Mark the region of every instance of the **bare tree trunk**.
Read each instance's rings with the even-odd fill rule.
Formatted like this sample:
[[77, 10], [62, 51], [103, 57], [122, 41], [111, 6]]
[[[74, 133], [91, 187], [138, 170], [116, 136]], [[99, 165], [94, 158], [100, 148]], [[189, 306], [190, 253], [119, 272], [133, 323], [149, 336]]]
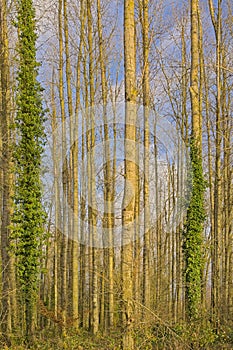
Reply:
[[[84, 137], [84, 114], [82, 114], [82, 118], [81, 122], [82, 126], [81, 131], [82, 129], [81, 154], [82, 164], [80, 172], [80, 177], [81, 181], [80, 186], [80, 191], [82, 195], [80, 199], [80, 215], [78, 212], [78, 202], [79, 190], [78, 188], [74, 190], [76, 198], [74, 196], [74, 236], [76, 240], [80, 237], [79, 267], [78, 300], [78, 304], [79, 318], [78, 322], [82, 328], [85, 324], [86, 326], [84, 307], [85, 292], [86, 270], [86, 248], [84, 244], [84, 231], [85, 229], [83, 224], [85, 220], [85, 205], [84, 200], [85, 196], [85, 192], [82, 187], [84, 182], [84, 154], [85, 150]], [[80, 97], [81, 91], [81, 72], [84, 38], [84, 30], [86, 19], [86, 12], [84, 6], [84, 2], [85, 1], [81, 0], [80, 7], [80, 20], [81, 24], [80, 33], [80, 38], [78, 50], [78, 56], [76, 70], [76, 90], [75, 113], [75, 132], [78, 133], [79, 129], [78, 125], [79, 121]], [[77, 134], [74, 134], [75, 142], [73, 150], [74, 168], [78, 167], [77, 161], [78, 159], [78, 141]], [[77, 179], [78, 181], [78, 173], [74, 175], [74, 187], [78, 186]], [[78, 227], [78, 217], [80, 217], [80, 227]], [[86, 65], [84, 56], [84, 66]], [[80, 230], [80, 235], [78, 235], [78, 230]], [[78, 248], [73, 246], [73, 250]], [[73, 284], [75, 280], [73, 275]], [[77, 245], [79, 243], [73, 242]], [[87, 97], [87, 91], [85, 95]], [[73, 252], [73, 256], [76, 254]], [[73, 265], [73, 270], [75, 267]]]
[[[185, 183], [184, 185], [183, 168], [183, 162], [187, 151], [186, 147], [188, 147], [188, 124], [187, 101], [188, 78], [187, 55], [187, 50], [185, 36], [186, 23], [186, 19], [184, 17], [181, 30], [182, 56], [182, 104], [182, 113], [181, 132], [182, 138], [180, 154], [179, 170], [181, 174], [180, 179], [180, 190], [183, 195]], [[177, 312], [176, 314], [177, 320], [184, 316], [184, 305], [183, 300], [184, 292], [183, 280], [182, 276], [184, 267], [184, 263], [182, 247], [183, 243], [182, 233], [183, 229], [183, 225], [182, 221], [177, 229], [176, 238], [176, 256], [177, 262], [176, 264], [177, 270], [176, 274], [177, 278], [177, 294], [176, 298], [177, 308]]]
[[[80, 299], [81, 297], [80, 304], [82, 305], [81, 316], [82, 316], [81, 325], [86, 328], [91, 327], [91, 289], [90, 285], [92, 276], [91, 273], [89, 273], [92, 262], [92, 257], [90, 243], [90, 231], [88, 237], [85, 237], [86, 227], [85, 228], [86, 215], [89, 221], [89, 209], [88, 205], [89, 201], [90, 185], [89, 186], [90, 168], [90, 164], [87, 158], [87, 175], [84, 170], [85, 168], [85, 151], [87, 152], [89, 148], [89, 134], [86, 133], [86, 141], [85, 138], [85, 126], [87, 129], [88, 121], [87, 115], [83, 113], [82, 116], [82, 164], [81, 191], [82, 195], [81, 200], [81, 225], [80, 229], [81, 233], [81, 241], [82, 243], [80, 249], [80, 269], [81, 274], [80, 278], [81, 286]], [[83, 67], [85, 111], [87, 111], [89, 106], [88, 81], [87, 72], [87, 63], [88, 57], [86, 45], [84, 40]], [[85, 24], [86, 14], [86, 6], [84, 12], [84, 16], [83, 20]], [[86, 182], [86, 177], [88, 177], [88, 181], [87, 192], [85, 184]], [[83, 301], [86, 300], [86, 303]]]
[[63, 321], [63, 325], [66, 326], [67, 314], [67, 307], [68, 303], [67, 296], [67, 215], [66, 202], [68, 193], [67, 192], [67, 183], [68, 167], [66, 155], [67, 142], [66, 139], [66, 116], [65, 111], [64, 88], [64, 80], [63, 67], [64, 63], [63, 56], [63, 1], [59, 0], [58, 18], [59, 28], [59, 96], [62, 125], [62, 175], [63, 193], [63, 197], [62, 220], [63, 220], [62, 227], [62, 239], [60, 256], [61, 276], [61, 304]]
[[88, 201], [89, 207], [89, 221], [91, 230], [90, 231], [91, 236], [90, 243], [90, 252], [92, 256], [91, 266], [91, 288], [90, 292], [91, 298], [91, 324], [90, 324], [92, 333], [95, 334], [98, 332], [99, 324], [98, 296], [98, 278], [97, 271], [98, 269], [97, 264], [96, 231], [96, 197], [95, 190], [96, 192], [95, 175], [95, 153], [94, 149], [95, 145], [95, 132], [94, 107], [94, 67], [93, 44], [92, 12], [91, 10], [92, 4], [91, 0], [87, 0], [87, 14], [88, 36], [89, 64], [89, 84], [90, 102], [89, 125], [92, 131], [88, 130], [89, 135], [88, 150], [86, 150], [90, 153], [89, 160], [90, 168], [89, 197]]
[[[78, 236], [78, 143], [74, 141], [76, 139], [74, 133], [77, 133], [77, 110], [78, 106], [76, 100], [76, 113], [73, 117], [73, 104], [71, 80], [71, 65], [70, 61], [69, 38], [68, 18], [67, 9], [67, 0], [63, 0], [64, 33], [65, 45], [66, 71], [66, 82], [68, 103], [68, 107], [70, 131], [70, 143], [71, 147], [70, 154], [70, 174], [71, 176], [69, 186], [69, 203], [73, 210], [72, 213], [70, 211], [68, 220], [69, 224], [69, 229], [68, 252], [70, 263], [69, 283], [71, 287], [71, 294], [72, 298], [71, 313], [73, 321], [73, 326], [77, 329], [79, 324], [78, 317], [78, 262], [79, 248], [77, 240]], [[79, 40], [82, 40], [81, 35]]]
[[56, 133], [57, 123], [57, 114], [55, 102], [55, 82], [54, 71], [53, 71], [51, 91], [52, 116], [52, 123], [53, 145], [53, 161], [54, 183], [54, 194], [55, 208], [54, 206], [55, 214], [55, 221], [54, 244], [54, 282], [53, 280], [54, 286], [54, 316], [56, 320], [58, 319], [59, 301], [60, 303], [59, 296], [59, 289], [61, 286], [61, 282], [59, 278], [60, 274], [59, 273], [59, 257], [60, 249], [59, 245], [60, 241], [60, 234], [59, 230], [61, 222], [60, 217], [61, 211], [60, 198], [59, 181], [58, 183], [59, 171], [58, 166], [61, 159], [57, 159], [56, 147], [57, 145]]
[[97, 0], [98, 27], [99, 45], [99, 56], [101, 75], [102, 98], [103, 104], [104, 137], [104, 198], [105, 202], [103, 223], [104, 247], [104, 259], [107, 267], [106, 274], [105, 278], [102, 279], [105, 280], [105, 286], [106, 290], [101, 292], [106, 296], [106, 301], [104, 302], [105, 310], [105, 330], [113, 326], [113, 311], [114, 305], [113, 282], [113, 235], [112, 231], [113, 227], [112, 219], [112, 212], [111, 214], [113, 196], [111, 163], [110, 158], [109, 135], [109, 126], [107, 120], [107, 92], [106, 69], [106, 59], [103, 46], [102, 19], [101, 11], [100, 0]]
[[[228, 277], [230, 272], [229, 269], [230, 256], [232, 252], [232, 241], [230, 227], [231, 218], [230, 211], [231, 206], [230, 201], [230, 188], [231, 184], [230, 161], [230, 152], [231, 148], [230, 139], [230, 120], [229, 116], [230, 110], [230, 99], [227, 92], [227, 75], [225, 70], [223, 70], [222, 89], [222, 103], [223, 125], [223, 150], [224, 154], [223, 167], [224, 165], [223, 172], [224, 176], [222, 192], [223, 190], [223, 208], [226, 208], [223, 212], [222, 224], [224, 235], [222, 250], [222, 254], [223, 258], [222, 265], [223, 270], [222, 277], [222, 307], [221, 314], [223, 322], [227, 323], [229, 320], [230, 309], [229, 306], [229, 282]], [[223, 55], [222, 66], [224, 67], [228, 65], [225, 61], [226, 53], [224, 49]]]
[[7, 18], [7, 4], [5, 0], [1, 0], [0, 5], [0, 67], [1, 85], [0, 83], [1, 91], [1, 109], [0, 113], [1, 121], [2, 160], [1, 166], [2, 168], [2, 201], [3, 207], [1, 208], [2, 212], [1, 235], [1, 262], [2, 268], [1, 273], [2, 277], [1, 286], [2, 308], [1, 312], [2, 318], [1, 327], [5, 338], [9, 341], [12, 326], [10, 309], [11, 299], [11, 290], [12, 268], [9, 253], [9, 237], [10, 231], [9, 227], [11, 220], [11, 209], [12, 205], [11, 200], [11, 194], [12, 176], [10, 172], [11, 157], [10, 146], [10, 115], [11, 111], [10, 88], [10, 77], [9, 62]]
[[143, 95], [144, 117], [144, 179], [143, 183], [144, 215], [144, 226], [143, 249], [143, 303], [148, 309], [150, 306], [150, 241], [150, 216], [149, 193], [149, 146], [150, 142], [149, 125], [150, 90], [149, 83], [149, 23], [148, 14], [149, 10], [148, 8], [149, 4], [148, 0], [143, 0], [142, 6], [143, 6], [142, 12], [143, 12], [142, 28], [143, 44]]
[[222, 140], [221, 131], [222, 133], [221, 126], [221, 34], [222, 30], [221, 15], [221, 5], [222, 1], [218, 0], [217, 9], [217, 17], [215, 17], [213, 4], [211, 0], [209, 0], [209, 6], [211, 18], [215, 33], [216, 43], [216, 87], [217, 91], [216, 104], [216, 122], [215, 126], [216, 130], [215, 141], [215, 146], [216, 150], [215, 157], [215, 169], [214, 192], [214, 223], [212, 244], [213, 248], [212, 267], [212, 302], [213, 322], [217, 332], [218, 332], [220, 316], [220, 243], [221, 221], [221, 209], [220, 205], [221, 197], [221, 144]]
[[196, 145], [201, 153], [202, 129], [202, 117], [200, 114], [200, 102], [199, 79], [199, 33], [198, 16], [198, 12], [199, 4], [198, 0], [192, 0], [191, 5], [191, 37], [192, 43], [191, 52], [192, 56], [191, 79], [191, 84], [190, 91], [192, 107], [192, 134], [196, 144]]
[[124, 0], [124, 53], [125, 75], [125, 165], [125, 184], [123, 201], [122, 206], [122, 222], [123, 226], [122, 233], [122, 249], [121, 258], [122, 280], [122, 314], [123, 330], [122, 345], [124, 350], [128, 350], [133, 349], [134, 345], [133, 335], [132, 337], [133, 325], [133, 278], [132, 274], [133, 268], [133, 248], [135, 208], [135, 199], [137, 188], [137, 173], [135, 148], [136, 128], [136, 87], [135, 74], [136, 70], [135, 63], [135, 31], [134, 8], [134, 0]]

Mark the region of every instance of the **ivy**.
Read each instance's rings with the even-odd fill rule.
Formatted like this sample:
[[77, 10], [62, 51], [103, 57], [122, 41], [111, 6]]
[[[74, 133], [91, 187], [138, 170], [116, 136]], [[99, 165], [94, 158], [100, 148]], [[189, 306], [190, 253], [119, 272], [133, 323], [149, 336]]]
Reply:
[[44, 234], [45, 213], [42, 204], [42, 196], [40, 176], [41, 160], [45, 138], [44, 129], [44, 111], [42, 105], [42, 89], [37, 79], [39, 66], [36, 60], [36, 43], [35, 10], [31, 0], [19, 0], [17, 4], [18, 8], [18, 14], [17, 25], [19, 36], [18, 54], [19, 60], [19, 66], [17, 76], [17, 92], [16, 101], [17, 111], [14, 125], [17, 140], [14, 148], [13, 157], [16, 177], [15, 180], [13, 224], [11, 238], [11, 246], [16, 258], [16, 267], [19, 285], [22, 292], [22, 299], [24, 303], [26, 324], [26, 334], [28, 335], [32, 326], [32, 315], [37, 291], [41, 252], [41, 246]]
[[206, 185], [203, 175], [202, 163], [202, 159], [199, 153], [199, 150], [196, 146], [193, 140], [191, 140], [190, 147], [191, 169], [191, 176], [190, 178], [192, 191], [189, 205], [187, 213], [187, 218], [184, 231], [184, 244], [185, 270], [186, 294], [187, 308], [187, 312], [189, 320], [195, 320], [199, 315], [201, 299], [202, 273], [204, 264], [203, 257], [203, 226], [205, 219], [204, 196]]

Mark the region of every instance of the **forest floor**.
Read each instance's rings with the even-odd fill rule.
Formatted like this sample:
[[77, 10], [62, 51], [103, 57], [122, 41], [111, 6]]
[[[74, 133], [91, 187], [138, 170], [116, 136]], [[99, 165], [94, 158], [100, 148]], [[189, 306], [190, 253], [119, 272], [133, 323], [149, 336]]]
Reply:
[[[192, 335], [186, 329], [185, 331], [178, 328], [169, 330], [159, 326], [157, 326], [152, 329], [141, 329], [134, 333], [135, 345], [135, 350], [196, 350], [200, 349], [205, 350], [220, 350], [233, 349], [233, 331], [224, 331], [217, 336], [208, 330], [203, 330], [198, 336]], [[51, 330], [47, 329], [37, 335], [32, 345], [29, 347], [25, 345], [20, 345], [20, 339], [14, 341], [15, 345], [8, 346], [4, 344], [0, 336], [0, 350], [77, 350], [120, 350], [122, 333], [119, 329], [107, 334], [98, 334], [94, 336], [85, 331], [78, 331], [70, 330], [62, 336], [53, 334], [55, 333]]]

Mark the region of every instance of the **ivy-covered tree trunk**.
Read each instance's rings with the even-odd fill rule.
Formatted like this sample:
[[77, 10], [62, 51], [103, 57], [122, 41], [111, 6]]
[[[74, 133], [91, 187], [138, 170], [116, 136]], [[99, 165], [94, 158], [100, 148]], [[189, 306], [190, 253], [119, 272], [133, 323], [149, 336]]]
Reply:
[[186, 313], [188, 321], [194, 321], [199, 315], [201, 303], [201, 294], [203, 262], [202, 253], [203, 235], [204, 209], [204, 181], [202, 169], [202, 163], [200, 155], [193, 139], [191, 142], [191, 157], [192, 179], [192, 192], [187, 215], [187, 221], [185, 231], [185, 242], [184, 247], [185, 261], [186, 297]]
[[16, 175], [13, 222], [14, 224], [12, 238], [13, 247], [17, 257], [16, 268], [17, 266], [18, 282], [20, 287], [24, 322], [25, 326], [23, 330], [26, 342], [30, 342], [35, 324], [35, 310], [37, 294], [41, 245], [45, 215], [42, 205], [42, 196], [40, 176], [41, 158], [43, 147], [44, 130], [43, 126], [44, 116], [41, 97], [41, 87], [37, 80], [38, 68], [38, 64], [36, 60], [36, 44], [35, 11], [33, 5], [32, 0], [22, 0], [18, 2], [18, 20], [19, 46], [18, 50], [19, 58], [19, 67], [17, 77], [17, 112], [15, 121], [15, 125], [17, 136], [17, 140], [14, 152], [15, 171]]
[[203, 179], [201, 143], [202, 137], [202, 117], [200, 111], [199, 78], [199, 66], [200, 60], [199, 56], [198, 13], [198, 0], [192, 0], [191, 3], [191, 85], [190, 90], [192, 113], [192, 136], [190, 148], [192, 179], [192, 191], [187, 216], [187, 220], [185, 232], [184, 254], [185, 258], [186, 302], [186, 314], [189, 321], [195, 321], [199, 315], [201, 302], [201, 295], [202, 273], [203, 266], [202, 251], [204, 212], [204, 179]]

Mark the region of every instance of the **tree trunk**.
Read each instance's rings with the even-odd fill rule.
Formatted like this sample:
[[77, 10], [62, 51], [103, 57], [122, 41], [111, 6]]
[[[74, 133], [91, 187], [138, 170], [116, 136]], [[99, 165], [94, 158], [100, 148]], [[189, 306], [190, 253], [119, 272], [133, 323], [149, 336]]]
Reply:
[[9, 235], [10, 231], [9, 227], [11, 220], [11, 209], [12, 205], [11, 200], [11, 190], [12, 176], [10, 172], [11, 155], [10, 148], [10, 115], [11, 107], [9, 78], [10, 80], [9, 62], [7, 18], [7, 5], [5, 0], [1, 0], [0, 5], [0, 67], [1, 85], [0, 83], [1, 91], [1, 110], [0, 114], [1, 120], [1, 130], [2, 152], [2, 161], [1, 165], [2, 171], [2, 201], [3, 207], [1, 208], [2, 212], [1, 233], [1, 259], [2, 268], [1, 272], [2, 276], [1, 285], [1, 297], [2, 304], [1, 313], [2, 317], [1, 328], [5, 338], [9, 340], [11, 331], [11, 316], [10, 312], [11, 296], [11, 286], [12, 270], [9, 252]]
[[186, 302], [187, 308], [186, 313], [188, 321], [195, 321], [200, 314], [202, 281], [203, 263], [202, 251], [204, 210], [204, 185], [202, 165], [202, 147], [201, 143], [202, 137], [202, 117], [200, 113], [199, 75], [199, 42], [198, 17], [198, 8], [199, 4], [198, 0], [192, 0], [191, 3], [191, 82], [190, 91], [192, 114], [192, 136], [190, 148], [191, 152], [192, 180], [192, 191], [187, 216], [187, 222], [185, 232], [184, 253], [186, 265], [185, 268], [185, 275], [186, 283], [185, 287], [186, 291]]
[[97, 220], [96, 213], [96, 194], [95, 171], [95, 131], [94, 108], [94, 67], [93, 44], [92, 12], [92, 0], [87, 0], [87, 19], [88, 33], [89, 67], [89, 86], [90, 106], [90, 110], [88, 114], [89, 119], [87, 123], [89, 128], [92, 127], [88, 131], [89, 136], [88, 145], [89, 171], [88, 176], [90, 177], [89, 182], [88, 200], [89, 208], [88, 210], [90, 230], [90, 251], [91, 257], [90, 266], [92, 271], [90, 272], [91, 278], [90, 290], [91, 304], [91, 315], [90, 324], [91, 332], [95, 335], [98, 331], [99, 325], [98, 290], [98, 277], [97, 273], [98, 267], [97, 251], [96, 244], [97, 244], [96, 237], [96, 224]]
[[213, 322], [217, 332], [219, 328], [220, 314], [220, 248], [221, 216], [221, 208], [220, 204], [221, 200], [221, 144], [222, 140], [221, 115], [221, 31], [222, 33], [221, 5], [222, 1], [218, 0], [217, 9], [217, 16], [215, 19], [214, 9], [212, 0], [209, 0], [209, 6], [211, 18], [215, 33], [216, 43], [216, 86], [217, 92], [216, 103], [215, 144], [215, 167], [214, 190], [214, 213], [212, 245], [213, 249], [212, 262], [212, 293], [211, 298], [212, 302]]
[[132, 274], [133, 268], [133, 242], [134, 236], [135, 198], [137, 190], [137, 180], [136, 176], [137, 172], [135, 147], [136, 131], [136, 87], [135, 74], [136, 70], [135, 63], [135, 31], [134, 8], [134, 0], [124, 0], [124, 55], [125, 77], [125, 161], [124, 165], [125, 177], [125, 184], [123, 201], [122, 206], [122, 222], [123, 226], [122, 233], [122, 249], [121, 258], [122, 280], [122, 320], [123, 330], [122, 345], [124, 350], [129, 350], [134, 348], [134, 342], [132, 334], [133, 330], [133, 278]]
[[67, 296], [67, 233], [67, 211], [66, 207], [67, 195], [67, 183], [68, 167], [66, 155], [67, 146], [66, 133], [66, 116], [65, 111], [64, 88], [64, 80], [63, 67], [64, 63], [63, 56], [63, 1], [59, 0], [58, 16], [59, 30], [59, 97], [60, 107], [62, 126], [62, 188], [63, 192], [62, 209], [62, 238], [60, 255], [61, 291], [61, 296], [62, 322], [64, 327], [63, 330], [65, 333], [65, 328], [67, 317], [67, 307], [68, 303]]
[[142, 10], [143, 16], [142, 25], [143, 47], [143, 100], [144, 122], [144, 179], [143, 183], [144, 217], [144, 225], [143, 248], [143, 303], [146, 308], [150, 307], [150, 242], [150, 214], [149, 191], [149, 146], [150, 142], [149, 123], [150, 94], [149, 79], [149, 19], [148, 21], [149, 4], [148, 0], [143, 0], [142, 5]]

